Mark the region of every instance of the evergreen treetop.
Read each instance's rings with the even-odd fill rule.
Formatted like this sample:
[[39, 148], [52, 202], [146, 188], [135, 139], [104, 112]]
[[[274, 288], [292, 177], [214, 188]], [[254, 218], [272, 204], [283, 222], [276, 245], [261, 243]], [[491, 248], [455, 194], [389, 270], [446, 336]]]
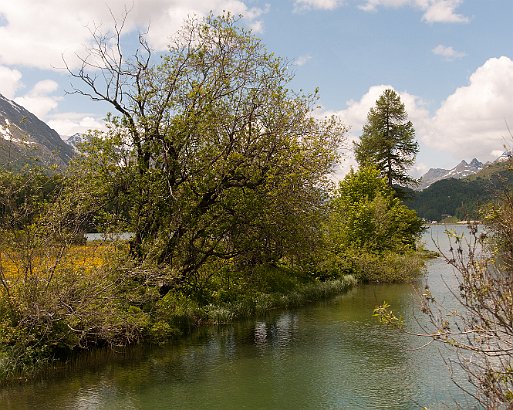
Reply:
[[360, 141], [354, 145], [355, 156], [360, 167], [372, 165], [380, 171], [381, 176], [385, 177], [388, 185], [392, 187], [394, 183], [404, 185], [415, 183], [414, 179], [409, 176], [406, 171], [414, 164], [416, 156], [419, 150], [418, 144], [415, 139], [415, 131], [412, 123], [408, 119], [404, 105], [401, 101], [400, 97], [393, 89], [386, 89], [376, 102], [375, 107], [371, 108], [367, 117], [367, 122], [364, 126]]

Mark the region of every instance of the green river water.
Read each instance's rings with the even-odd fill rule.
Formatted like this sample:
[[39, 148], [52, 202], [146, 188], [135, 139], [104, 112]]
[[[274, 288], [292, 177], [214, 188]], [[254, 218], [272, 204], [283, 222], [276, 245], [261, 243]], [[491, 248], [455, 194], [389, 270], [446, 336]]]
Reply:
[[[298, 309], [273, 313], [267, 317], [220, 327], [202, 328], [178, 344], [158, 348], [141, 346], [126, 352], [95, 352], [70, 369], [31, 383], [0, 389], [0, 409], [295, 409], [419, 409], [425, 406], [430, 409], [455, 408], [457, 401], [462, 408], [473, 408], [476, 404], [452, 383], [449, 370], [441, 357], [450, 353], [434, 345], [418, 349], [427, 341], [381, 326], [372, 316], [372, 309], [385, 300], [404, 315], [408, 329], [416, 328], [418, 320], [422, 321], [413, 285], [378, 285], [361, 286], [332, 300]], [[450, 304], [455, 302], [445, 284], [455, 284], [452, 272], [440, 258], [429, 262], [427, 278], [416, 284], [423, 287], [427, 279], [436, 297]], [[428, 247], [433, 248], [431, 237], [437, 237], [443, 250], [448, 248], [443, 226], [433, 226], [424, 236]], [[450, 226], [461, 232], [464, 226]], [[462, 375], [456, 372], [455, 377], [461, 379]]]

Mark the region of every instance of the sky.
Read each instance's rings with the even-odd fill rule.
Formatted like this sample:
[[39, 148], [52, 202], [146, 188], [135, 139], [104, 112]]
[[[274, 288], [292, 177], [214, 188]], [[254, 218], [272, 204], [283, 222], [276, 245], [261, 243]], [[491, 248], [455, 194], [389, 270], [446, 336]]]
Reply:
[[91, 128], [101, 128], [109, 107], [81, 96], [67, 94], [71, 78], [64, 69], [63, 56], [72, 67], [77, 63], [73, 56], [85, 48], [91, 40], [92, 27], [112, 28], [112, 15], [120, 16], [126, 8], [130, 8], [125, 31], [127, 40], [135, 33], [149, 29], [147, 37], [150, 46], [157, 52], [165, 51], [170, 39], [188, 16], [229, 11], [243, 16], [241, 22], [262, 40], [268, 50], [288, 60], [294, 76], [290, 88], [312, 93], [318, 86], [320, 97], [317, 115], [336, 115], [349, 127], [346, 160], [338, 172], [341, 176], [353, 162], [350, 151], [353, 141], [358, 139], [369, 110], [387, 87], [399, 93], [415, 129], [420, 151], [411, 174], [417, 178], [431, 168], [451, 168], [461, 161], [476, 158], [483, 162], [492, 161], [513, 144], [513, 62], [513, 0], [174, 0], [0, 0], [0, 93], [25, 107], [46, 122], [64, 138]]

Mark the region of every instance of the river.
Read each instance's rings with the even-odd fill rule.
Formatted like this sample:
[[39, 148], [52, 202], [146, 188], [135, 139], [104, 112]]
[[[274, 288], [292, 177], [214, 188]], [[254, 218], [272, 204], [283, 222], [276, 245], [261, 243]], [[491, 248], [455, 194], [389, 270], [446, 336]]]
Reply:
[[[372, 309], [385, 300], [404, 316], [408, 328], [415, 329], [417, 320], [425, 320], [419, 312], [413, 285], [364, 285], [331, 300], [298, 309], [273, 313], [267, 317], [226, 326], [202, 328], [178, 344], [161, 347], [137, 347], [125, 352], [96, 352], [84, 358], [72, 368], [31, 383], [2, 389], [0, 395], [0, 409], [309, 409], [376, 409], [455, 408], [457, 402], [464, 408], [473, 408], [475, 403], [453, 384], [443, 358], [451, 354], [442, 347], [433, 345], [420, 348], [426, 341], [382, 326], [372, 317]], [[430, 260], [427, 277], [417, 286], [422, 286], [427, 279], [436, 297], [450, 304], [455, 302], [445, 284], [455, 284], [451, 269], [440, 259]], [[432, 237], [438, 240], [442, 249], [449, 249], [443, 226], [434, 226], [423, 235], [427, 246], [433, 250]], [[450, 226], [453, 230], [464, 231], [465, 226]], [[463, 375], [456, 373], [454, 377], [462, 379]]]

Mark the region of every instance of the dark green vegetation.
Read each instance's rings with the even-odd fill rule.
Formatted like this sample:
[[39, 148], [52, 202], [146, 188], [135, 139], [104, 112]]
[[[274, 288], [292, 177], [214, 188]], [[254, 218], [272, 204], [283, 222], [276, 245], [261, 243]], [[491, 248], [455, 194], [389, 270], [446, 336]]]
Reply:
[[[78, 72], [70, 72], [76, 82], [76, 92], [110, 104], [116, 114], [107, 117], [107, 131], [92, 133], [62, 176], [33, 171], [17, 174], [7, 171], [0, 173], [2, 222], [0, 229], [0, 354], [4, 377], [39, 367], [79, 349], [105, 345], [122, 346], [144, 340], [163, 342], [203, 322], [220, 323], [275, 308], [295, 305], [339, 292], [355, 283], [350, 273], [363, 280], [407, 280], [420, 270], [421, 262], [413, 251], [420, 227], [418, 218], [401, 204], [376, 170], [366, 169], [348, 176], [334, 195], [329, 175], [338, 158], [337, 149], [343, 143], [345, 128], [333, 118], [318, 121], [312, 115], [317, 95], [296, 94], [286, 87], [291, 79], [285, 62], [266, 51], [260, 41], [240, 28], [231, 16], [210, 17], [203, 21], [190, 20], [161, 59], [154, 58], [143, 36], [136, 52], [128, 59], [121, 54], [122, 21], [111, 36], [95, 33], [94, 45]], [[84, 231], [133, 232], [133, 239], [88, 245], [81, 243]]]
[[475, 175], [462, 179], [449, 179], [438, 181], [426, 189], [419, 192], [408, 189], [405, 200], [406, 205], [415, 210], [421, 218], [431, 221], [440, 221], [448, 216], [453, 216], [462, 221], [481, 219], [480, 210], [483, 206], [493, 201], [503, 193], [513, 187], [513, 174], [505, 162], [489, 165]]
[[407, 120], [407, 114], [398, 94], [390, 89], [386, 89], [368, 114], [367, 121], [363, 128], [363, 133], [358, 143], [354, 147], [356, 159], [360, 167], [375, 166], [380, 172], [381, 176], [385, 177], [390, 188], [395, 184], [406, 185], [416, 182], [407, 173], [407, 169], [413, 165], [419, 149], [418, 144], [415, 140], [415, 131], [411, 122]]

